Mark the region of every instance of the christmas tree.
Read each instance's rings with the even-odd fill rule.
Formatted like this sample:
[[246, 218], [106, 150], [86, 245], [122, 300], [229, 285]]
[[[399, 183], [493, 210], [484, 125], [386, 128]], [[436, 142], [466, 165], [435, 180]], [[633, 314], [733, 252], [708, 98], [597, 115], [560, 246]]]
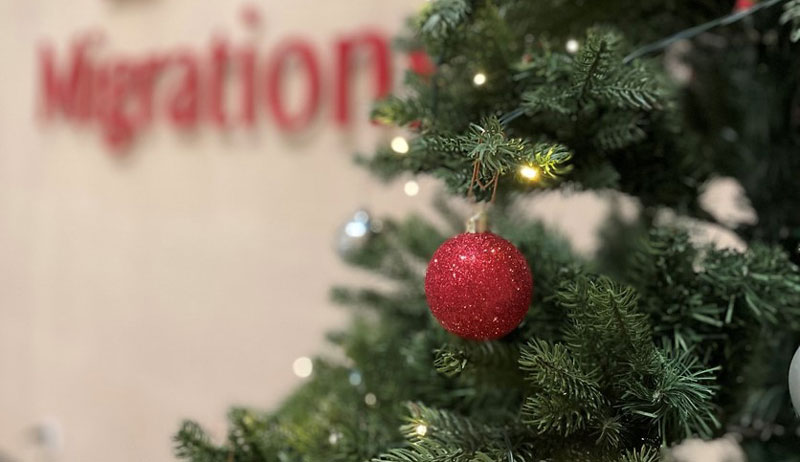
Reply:
[[[464, 234], [464, 219], [444, 199], [436, 203], [449, 230], [417, 217], [385, 222], [378, 233], [362, 218], [367, 238], [347, 254], [348, 262], [392, 280], [393, 290], [335, 288], [334, 299], [355, 308], [352, 326], [329, 337], [344, 353], [345, 359], [316, 358], [312, 376], [274, 412], [232, 409], [227, 440], [215, 442], [194, 422], [185, 422], [175, 437], [177, 457], [194, 462], [353, 461], [417, 462], [426, 461], [590, 461], [649, 462], [670, 459], [668, 448], [690, 437], [711, 438], [734, 433], [752, 462], [800, 461], [800, 423], [790, 401], [787, 372], [800, 338], [800, 208], [800, 46], [800, 0], [727, 3], [723, 1], [433, 0], [412, 21], [397, 46], [432, 57], [432, 73], [407, 73], [402, 93], [376, 104], [374, 119], [415, 133], [406, 145], [382, 148], [358, 161], [386, 180], [408, 172], [439, 177], [450, 193], [477, 205], [471, 233]], [[602, 231], [600, 250], [590, 257], [574, 252], [565, 239], [524, 214], [519, 201], [553, 190], [594, 190], [617, 203], [622, 196], [637, 204], [634, 220], [613, 213]], [[711, 180], [723, 177], [736, 179], [757, 216], [751, 223], [728, 223], [707, 210], [699, 199]], [[711, 223], [736, 233], [747, 246], [743, 251], [716, 248], [693, 239], [685, 223]], [[485, 233], [482, 208], [489, 204], [489, 234]]]

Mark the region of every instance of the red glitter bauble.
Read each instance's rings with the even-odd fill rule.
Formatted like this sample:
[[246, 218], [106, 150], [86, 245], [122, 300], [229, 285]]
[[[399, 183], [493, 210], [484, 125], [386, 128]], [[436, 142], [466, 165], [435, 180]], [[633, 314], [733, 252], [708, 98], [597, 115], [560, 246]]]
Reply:
[[754, 6], [756, 2], [753, 0], [737, 0], [734, 6], [734, 12], [740, 12], [748, 10]]
[[490, 340], [505, 336], [520, 324], [529, 308], [533, 290], [533, 281], [530, 269], [524, 257], [513, 244], [495, 234], [485, 233], [463, 233], [444, 242], [435, 252], [428, 266], [425, 281], [425, 291], [428, 304], [433, 315], [445, 329], [465, 339], [478, 340]]

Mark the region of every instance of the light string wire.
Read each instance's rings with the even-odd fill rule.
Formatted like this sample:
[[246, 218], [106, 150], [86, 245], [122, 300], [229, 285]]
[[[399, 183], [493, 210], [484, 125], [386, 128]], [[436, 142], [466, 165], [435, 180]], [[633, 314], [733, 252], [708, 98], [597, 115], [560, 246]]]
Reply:
[[[651, 53], [657, 52], [680, 40], [692, 38], [704, 32], [720, 26], [732, 24], [752, 15], [761, 10], [780, 4], [787, 0], [766, 0], [744, 10], [720, 17], [711, 21], [683, 30], [675, 34], [657, 41], [638, 48], [623, 58], [623, 64], [630, 64], [633, 60]], [[509, 112], [501, 116], [499, 120], [502, 126], [506, 126], [514, 120], [525, 114], [526, 110], [521, 107]]]
[[717, 27], [734, 23], [754, 14], [759, 11], [773, 6], [785, 1], [783, 0], [768, 0], [759, 3], [745, 10], [739, 11], [681, 31], [671, 36], [646, 45], [636, 50], [629, 54], [623, 59], [623, 63], [627, 64], [637, 58], [653, 52], [659, 51], [680, 40], [692, 38], [702, 33]]

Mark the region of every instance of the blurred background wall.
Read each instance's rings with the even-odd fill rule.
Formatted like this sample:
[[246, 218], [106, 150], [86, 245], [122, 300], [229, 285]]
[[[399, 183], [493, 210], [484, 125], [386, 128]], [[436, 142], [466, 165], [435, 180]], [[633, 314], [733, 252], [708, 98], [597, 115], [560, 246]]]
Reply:
[[[291, 369], [296, 358], [326, 351], [323, 334], [346, 318], [328, 302], [328, 288], [336, 282], [365, 282], [365, 276], [346, 272], [333, 250], [338, 228], [360, 207], [396, 216], [427, 208], [434, 184], [420, 180], [420, 194], [410, 196], [403, 180], [384, 187], [351, 163], [352, 154], [388, 140], [399, 133], [367, 122], [373, 80], [366, 62], [355, 63], [352, 123], [337, 128], [332, 117], [336, 38], [370, 28], [391, 37], [424, 0], [256, 2], [179, 0], [1, 0], [0, 5], [0, 289], [0, 461], [153, 462], [170, 461], [170, 437], [182, 417], [193, 417], [222, 435], [226, 408], [231, 404], [272, 407], [300, 380]], [[319, 59], [321, 86], [319, 114], [311, 125], [291, 135], [281, 130], [260, 102], [256, 127], [236, 126], [223, 130], [204, 120], [191, 132], [177, 131], [161, 113], [123, 149], [111, 149], [97, 123], [42, 117], [41, 46], [52, 46], [63, 76], [71, 44], [86, 34], [102, 37], [97, 59], [181, 50], [206, 54], [213, 37], [224, 37], [232, 44], [255, 44], [258, 57], [268, 57], [285, 37], [297, 36], [311, 44]], [[580, 249], [591, 249], [594, 224], [606, 211], [596, 198], [578, 195], [554, 208], [549, 198], [537, 204], [541, 215], [570, 232]], [[289, 101], [304, 95], [290, 68], [285, 82]], [[408, 57], [393, 55], [395, 84]]]
[[[229, 403], [270, 407], [299, 380], [292, 373], [292, 360], [324, 349], [323, 333], [345, 317], [327, 302], [328, 288], [346, 279], [333, 247], [338, 226], [360, 206], [400, 214], [425, 202], [423, 196], [407, 197], [401, 184], [382, 188], [351, 163], [352, 154], [394, 134], [367, 122], [372, 77], [367, 69], [355, 73], [352, 124], [341, 130], [331, 121], [335, 38], [370, 27], [392, 36], [421, 0], [256, 2], [179, 0], [3, 0], [0, 4], [0, 282], [0, 451], [16, 461], [168, 461], [171, 437], [180, 418], [190, 416], [220, 430]], [[122, 151], [111, 150], [96, 124], [41, 118], [40, 46], [53, 46], [60, 73], [67, 68], [71, 43], [87, 32], [104, 36], [97, 59], [185, 49], [205, 55], [213, 37], [226, 37], [232, 45], [255, 43], [259, 59], [267, 59], [283, 39], [298, 36], [312, 45], [319, 59], [322, 90], [318, 117], [311, 126], [290, 136], [264, 111], [255, 129], [236, 126], [224, 131], [204, 121], [191, 133], [179, 133], [160, 115]], [[245, 26], [249, 7], [262, 16], [257, 28]], [[286, 74], [287, 92], [295, 92], [291, 71]], [[406, 60], [399, 55], [394, 62], [399, 72]], [[35, 443], [36, 427], [47, 448]]]

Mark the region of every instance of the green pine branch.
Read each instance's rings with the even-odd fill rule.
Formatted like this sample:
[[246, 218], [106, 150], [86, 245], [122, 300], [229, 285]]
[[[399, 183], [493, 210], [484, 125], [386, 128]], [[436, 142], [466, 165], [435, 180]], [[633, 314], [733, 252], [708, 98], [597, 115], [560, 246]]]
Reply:
[[666, 96], [664, 90], [654, 77], [652, 73], [648, 71], [638, 62], [623, 67], [619, 65], [622, 61], [616, 60], [616, 66], [610, 76], [593, 85], [590, 90], [593, 97], [610, 106], [622, 109], [649, 111], [660, 109]]
[[792, 0], [784, 3], [784, 11], [781, 17], [781, 23], [786, 24], [792, 24], [792, 29], [791, 40], [795, 42], [800, 41], [800, 0]]
[[647, 136], [646, 131], [642, 128], [646, 123], [644, 118], [641, 114], [624, 112], [614, 112], [604, 115], [599, 122], [600, 126], [593, 138], [593, 144], [605, 151], [610, 151], [619, 150], [643, 141]]
[[471, 2], [467, 0], [438, 0], [434, 2], [429, 2], [417, 18], [417, 29], [421, 35], [430, 40], [442, 41], [446, 39], [460, 26], [467, 20], [472, 10]]
[[618, 35], [610, 32], [595, 32], [588, 35], [575, 61], [575, 71], [572, 76], [572, 84], [576, 92], [577, 98], [580, 101], [587, 97], [600, 82], [604, 80], [612, 68], [621, 38]]
[[586, 371], [569, 353], [565, 346], [560, 344], [553, 344], [540, 340], [531, 340], [522, 348], [519, 361], [520, 368], [527, 373], [526, 378], [533, 386], [535, 390], [566, 396], [574, 400], [583, 402], [587, 407], [598, 408], [603, 405], [604, 400], [600, 388], [598, 371], [594, 370]]
[[714, 384], [715, 372], [720, 369], [703, 367], [693, 352], [667, 346], [654, 355], [650, 371], [646, 373], [646, 380], [630, 382], [630, 387], [622, 397], [625, 411], [652, 421], [651, 425], [657, 427], [659, 437], [665, 442], [696, 436], [709, 439], [721, 425], [717, 417], [717, 410], [713, 401], [717, 388]]
[[[513, 367], [508, 367], [515, 363], [520, 351], [514, 344], [487, 341], [483, 342], [461, 342], [452, 341], [434, 350], [434, 367], [440, 373], [448, 377], [455, 377], [472, 367], [479, 367], [481, 374], [491, 369], [497, 370], [503, 379], [507, 379], [508, 371], [514, 371]], [[492, 376], [497, 379], [497, 372]]]
[[646, 316], [639, 311], [637, 305], [637, 294], [632, 288], [619, 285], [608, 278], [579, 275], [572, 281], [565, 281], [556, 294], [558, 302], [566, 311], [571, 322], [565, 333], [566, 342], [570, 350], [591, 363], [597, 364], [602, 373], [604, 383], [612, 383], [636, 370], [647, 366], [654, 350], [651, 329]]
[[173, 438], [175, 444], [174, 451], [176, 457], [194, 462], [224, 462], [228, 456], [227, 451], [222, 450], [212, 443], [210, 439], [203, 429], [197, 423], [190, 421], [184, 421]]
[[560, 87], [556, 86], [541, 86], [522, 94], [522, 106], [530, 116], [540, 113], [554, 113], [559, 115], [566, 116], [577, 112], [577, 102], [575, 98], [575, 93], [573, 88], [564, 85]]
[[599, 375], [596, 370], [587, 370], [571, 357], [565, 346], [538, 340], [532, 340], [522, 349], [519, 363], [521, 369], [527, 373], [526, 379], [531, 383], [533, 394], [525, 399], [521, 412], [522, 421], [536, 429], [540, 434], [555, 433], [563, 437], [567, 437], [592, 425], [602, 430], [598, 441], [614, 443], [619, 441], [619, 426], [608, 425], [609, 408], [600, 389]]
[[378, 462], [463, 461], [467, 462], [486, 461], [495, 461], [500, 457], [523, 461], [534, 461], [531, 449], [528, 444], [518, 442], [518, 429], [493, 427], [447, 411], [427, 407], [418, 403], [410, 403], [408, 407], [410, 414], [406, 424], [401, 427], [401, 431], [409, 443], [407, 448], [394, 449], [372, 460]]
[[617, 462], [658, 462], [662, 460], [661, 455], [659, 450], [649, 447], [644, 446], [638, 450], [627, 451]]

